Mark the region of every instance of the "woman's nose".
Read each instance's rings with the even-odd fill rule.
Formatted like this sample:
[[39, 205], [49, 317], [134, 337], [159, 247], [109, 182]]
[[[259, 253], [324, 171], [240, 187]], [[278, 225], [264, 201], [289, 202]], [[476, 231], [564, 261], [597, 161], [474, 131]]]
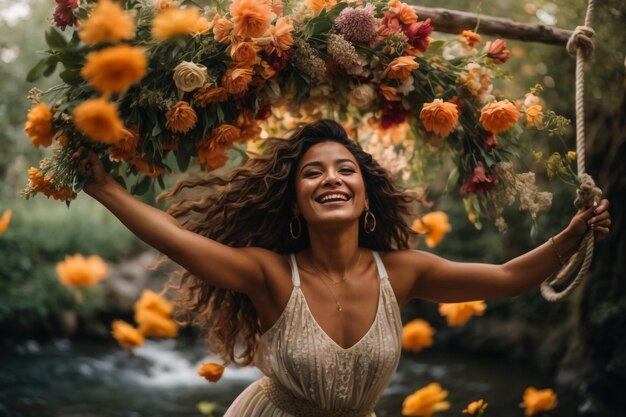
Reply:
[[323, 186], [334, 185], [340, 185], [342, 182], [339, 176], [336, 171], [332, 170], [327, 173], [327, 174], [322, 184]]

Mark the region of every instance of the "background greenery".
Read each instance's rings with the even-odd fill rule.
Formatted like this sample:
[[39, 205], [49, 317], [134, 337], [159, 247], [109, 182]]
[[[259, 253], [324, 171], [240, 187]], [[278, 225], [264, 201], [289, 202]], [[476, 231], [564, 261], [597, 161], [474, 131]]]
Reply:
[[[555, 304], [545, 303], [536, 290], [515, 299], [490, 302], [487, 316], [462, 329], [444, 330], [438, 337], [438, 345], [482, 352], [497, 352], [554, 372], [557, 380], [578, 392], [589, 405], [590, 415], [619, 415], [614, 411], [626, 409], [622, 392], [626, 385], [626, 287], [624, 283], [626, 251], [623, 198], [626, 193], [626, 173], [622, 159], [626, 156], [625, 133], [626, 114], [624, 57], [626, 8], [622, 0], [606, 0], [597, 4], [594, 27], [596, 35], [596, 55], [587, 68], [586, 95], [588, 150], [587, 167], [611, 200], [614, 224], [612, 236], [597, 247], [591, 283], [567, 301]], [[7, 338], [43, 337], [58, 334], [60, 318], [64, 311], [75, 309], [85, 319], [104, 307], [96, 292], [84, 304], [78, 304], [73, 294], [58, 284], [53, 266], [68, 253], [98, 254], [112, 264], [147, 249], [104, 209], [83, 194], [69, 207], [38, 196], [32, 202], [19, 199], [19, 191], [27, 182], [26, 170], [37, 163], [47, 151], [33, 148], [22, 129], [30, 104], [25, 96], [32, 86], [25, 81], [25, 75], [41, 56], [36, 52], [45, 48], [43, 32], [54, 6], [53, 1], [35, 0], [16, 2], [0, 0], [0, 166], [0, 210], [13, 209], [13, 219], [7, 232], [0, 237], [0, 327]], [[572, 190], [557, 183], [547, 183], [544, 170], [533, 164], [530, 155], [526, 166], [537, 171], [543, 187], [556, 193], [551, 213], [539, 215], [540, 233], [536, 240], [530, 239], [530, 220], [512, 210], [508, 214], [510, 231], [502, 236], [489, 224], [478, 232], [466, 218], [458, 195], [443, 195], [442, 181], [433, 184], [430, 196], [436, 203], [434, 208], [450, 213], [453, 230], [435, 252], [451, 259], [501, 263], [531, 248], [563, 228], [574, 213]], [[520, 96], [538, 82], [545, 86], [544, 98], [550, 109], [573, 119], [574, 99], [574, 60], [563, 47], [521, 42], [508, 42], [515, 56], [505, 65], [514, 80], [499, 84], [505, 95]], [[579, 0], [488, 1], [448, 0], [445, 7], [572, 29], [583, 22], [586, 2]], [[407, 318], [417, 315], [427, 318], [441, 328], [445, 328], [433, 304], [416, 302], [405, 313]], [[546, 154], [562, 146], [556, 140], [534, 135], [527, 138]], [[44, 89], [59, 82], [56, 74], [39, 82], [37, 87]], [[571, 128], [565, 140], [570, 148], [574, 148], [574, 132]], [[440, 1], [424, 0], [419, 5], [440, 7]], [[518, 326], [501, 327], [502, 323], [524, 323]], [[153, 192], [143, 198], [153, 202]]]

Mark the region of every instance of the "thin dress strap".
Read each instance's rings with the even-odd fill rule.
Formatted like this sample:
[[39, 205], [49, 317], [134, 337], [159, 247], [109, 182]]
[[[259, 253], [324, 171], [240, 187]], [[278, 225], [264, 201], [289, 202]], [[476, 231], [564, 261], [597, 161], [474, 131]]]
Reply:
[[382, 279], [387, 279], [388, 277], [387, 272], [383, 263], [377, 251], [372, 251], [372, 254], [374, 258], [377, 268], [379, 277]]
[[300, 278], [298, 269], [295, 255], [294, 254], [290, 254], [289, 261], [290, 259], [290, 264], [292, 272], [292, 282], [295, 287], [300, 287]]

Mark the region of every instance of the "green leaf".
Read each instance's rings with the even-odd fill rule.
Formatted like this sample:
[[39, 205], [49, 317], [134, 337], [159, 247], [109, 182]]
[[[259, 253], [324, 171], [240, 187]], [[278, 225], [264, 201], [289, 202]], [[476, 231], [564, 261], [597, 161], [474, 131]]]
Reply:
[[165, 189], [165, 185], [164, 180], [162, 175], [161, 175], [157, 177], [157, 181], [161, 189], [163, 190]]
[[151, 184], [151, 178], [147, 176], [143, 176], [131, 189], [131, 193], [135, 195], [141, 195], [145, 194], [148, 190]]
[[70, 85], [76, 85], [82, 82], [84, 80], [83, 79], [80, 74], [80, 70], [76, 69], [69, 69], [62, 71], [59, 75], [59, 77], [66, 83]]
[[113, 179], [123, 187], [126, 189], [127, 187], [125, 179], [121, 176], [120, 175], [116, 175], [112, 177], [114, 178]]
[[51, 49], [62, 49], [67, 47], [67, 41], [64, 37], [59, 30], [52, 26], [45, 32], [46, 42]]
[[459, 172], [458, 167], [455, 167], [450, 173], [448, 177], [447, 184], [445, 190], [447, 192], [449, 192], [455, 189], [458, 182], [459, 176]]
[[46, 68], [47, 64], [47, 59], [48, 58], [40, 60], [33, 68], [31, 68], [26, 77], [27, 82], [33, 82], [41, 78]]
[[158, 136], [162, 131], [161, 126], [157, 123], [155, 123], [153, 127], [151, 132], [151, 136], [154, 137]]
[[47, 77], [53, 74], [59, 61], [57, 57], [55, 56], [51, 56], [47, 61], [46, 67], [44, 71], [43, 70], [43, 75]]
[[187, 152], [180, 150], [178, 151], [177, 151], [175, 155], [176, 157], [176, 161], [179, 168], [183, 172], [187, 170], [190, 162], [190, 156]]
[[429, 43], [428, 50], [430, 52], [435, 52], [442, 48], [445, 44], [445, 42], [441, 40], [436, 40]]

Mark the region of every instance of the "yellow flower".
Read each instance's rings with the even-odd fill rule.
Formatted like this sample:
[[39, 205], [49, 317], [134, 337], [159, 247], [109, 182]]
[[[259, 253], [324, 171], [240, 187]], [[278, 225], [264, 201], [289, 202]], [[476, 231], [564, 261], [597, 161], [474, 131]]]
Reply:
[[142, 310], [150, 310], [156, 312], [156, 313], [166, 317], [171, 317], [173, 310], [173, 305], [163, 297], [148, 289], [142, 291], [142, 293], [139, 299], [135, 302], [134, 307], [135, 311]]
[[472, 316], [479, 316], [483, 315], [487, 305], [482, 300], [480, 301], [453, 303], [441, 303], [439, 306], [439, 313], [447, 318], [448, 326], [461, 326], [467, 323]]
[[272, 11], [266, 0], [234, 0], [231, 5], [229, 10], [233, 20], [234, 28], [233, 30], [234, 34], [243, 38], [260, 37], [266, 32], [272, 19]]
[[183, 101], [178, 101], [175, 105], [166, 115], [167, 119], [166, 126], [170, 131], [177, 133], [186, 133], [196, 125], [197, 121], [197, 114], [187, 102]]
[[480, 35], [470, 30], [463, 30], [461, 35], [457, 38], [464, 48], [469, 49], [473, 49], [480, 43], [481, 39]]
[[224, 366], [211, 362], [207, 362], [202, 364], [201, 368], [198, 371], [198, 375], [206, 379], [211, 382], [216, 382], [221, 378], [224, 371]]
[[154, 310], [146, 309], [140, 309], [135, 311], [135, 320], [138, 325], [138, 329], [140, 333], [147, 337], [165, 337], [172, 338], [177, 336], [178, 332], [177, 324], [171, 319]]
[[533, 105], [528, 107], [525, 112], [526, 114], [526, 120], [529, 126], [535, 127], [539, 127], [543, 120], [542, 106], [537, 104], [538, 105]]
[[50, 146], [52, 142], [54, 134], [52, 130], [52, 114], [46, 103], [42, 102], [30, 110], [27, 116], [27, 120], [25, 124], [24, 129], [35, 147], [43, 146], [44, 147]]
[[431, 417], [436, 412], [448, 410], [450, 407], [450, 403], [445, 400], [448, 394], [448, 391], [443, 390], [439, 383], [432, 383], [407, 397], [403, 402], [402, 415], [405, 416]]
[[534, 153], [535, 161], [540, 163], [543, 157], [543, 152], [541, 151], [535, 151]]
[[516, 107], [508, 100], [502, 100], [502, 101], [490, 103], [484, 106], [481, 111], [480, 121], [485, 129], [490, 132], [497, 134], [505, 131], [512, 127], [518, 121], [520, 114]]
[[459, 114], [457, 105], [449, 102], [445, 102], [441, 99], [436, 99], [431, 103], [425, 103], [420, 113], [420, 117], [427, 131], [434, 132], [443, 137], [447, 136], [458, 126]]
[[428, 247], [432, 248], [439, 244], [443, 239], [446, 233], [451, 230], [451, 226], [448, 221], [448, 215], [441, 211], [435, 211], [426, 214], [420, 219], [415, 220], [412, 225], [412, 229], [416, 232], [422, 234], [426, 234], [425, 240]]
[[525, 415], [530, 416], [542, 411], [548, 411], [557, 407], [557, 397], [552, 389], [537, 390], [535, 387], [529, 387], [525, 389], [523, 396], [523, 401], [520, 405], [520, 407], [525, 408]]
[[133, 18], [125, 12], [119, 3], [108, 0], [100, 0], [87, 20], [83, 22], [79, 34], [80, 39], [86, 44], [93, 45], [104, 42], [118, 42], [124, 40], [129, 40], [135, 38], [135, 28]]
[[421, 319], [416, 319], [406, 324], [403, 328], [402, 341], [403, 348], [408, 351], [417, 352], [433, 344], [433, 337], [435, 330], [431, 327], [429, 323]]
[[78, 130], [85, 134], [92, 140], [109, 144], [116, 144], [121, 140], [124, 134], [124, 126], [118, 115], [117, 107], [103, 98], [99, 98], [86, 101], [76, 107], [73, 113], [73, 120]]
[[119, 320], [112, 321], [112, 335], [118, 342], [123, 347], [127, 349], [131, 349], [140, 346], [144, 344], [144, 336], [138, 331], [129, 324], [123, 321]]
[[464, 414], [477, 415], [479, 416], [483, 414], [488, 405], [483, 399], [479, 399], [481, 400], [475, 401], [473, 402], [468, 405], [467, 408], [462, 411]]
[[419, 64], [415, 62], [414, 57], [410, 56], [403, 56], [394, 59], [386, 68], [383, 73], [383, 77], [391, 78], [396, 79], [403, 80], [409, 77], [412, 71], [419, 68]]
[[567, 159], [571, 160], [569, 161], [574, 161], [576, 158], [576, 152], [574, 151], [568, 151], [567, 154]]
[[142, 48], [125, 45], [120, 45], [87, 54], [86, 62], [81, 71], [81, 75], [88, 80], [93, 88], [103, 93], [120, 93], [124, 91], [131, 85], [141, 80], [145, 74], [147, 65], [147, 60]]
[[153, 37], [159, 40], [166, 40], [180, 35], [193, 34], [197, 27], [197, 23], [201, 16], [197, 8], [184, 9], [174, 8], [167, 8], [159, 13], [154, 19], [152, 23], [152, 33]]
[[64, 285], [71, 287], [89, 287], [93, 286], [106, 277], [108, 273], [108, 269], [106, 264], [99, 256], [93, 255], [86, 258], [79, 254], [72, 256], [66, 255], [64, 261], [57, 263], [56, 267], [56, 271], [60, 281]]
[[9, 225], [11, 218], [12, 214], [12, 210], [5, 210], [0, 218], [0, 235], [1, 235], [5, 232]]

